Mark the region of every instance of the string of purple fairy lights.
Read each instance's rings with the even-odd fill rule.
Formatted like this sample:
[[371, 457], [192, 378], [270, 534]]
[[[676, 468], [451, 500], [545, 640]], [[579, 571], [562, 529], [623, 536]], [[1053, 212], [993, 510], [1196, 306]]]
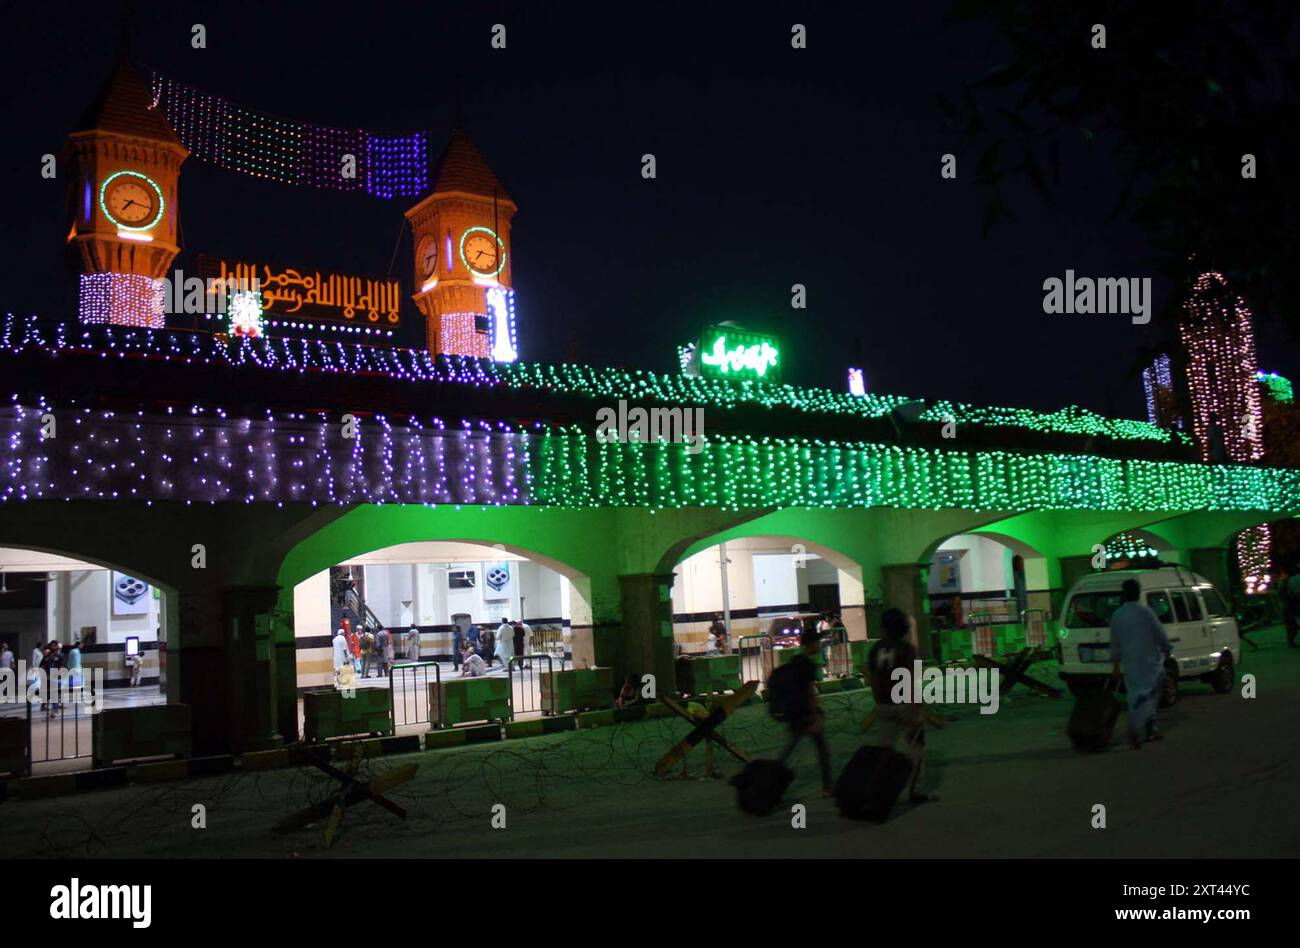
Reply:
[[43, 397], [26, 406], [15, 399], [0, 411], [0, 438], [6, 449], [0, 468], [0, 500], [61, 499], [124, 499], [210, 503], [404, 504], [529, 505], [529, 435], [501, 422], [462, 420], [460, 428], [449, 428], [443, 419], [403, 418], [400, 426], [381, 415], [358, 418], [354, 438], [346, 438], [346, 419], [318, 413], [267, 413], [256, 418], [231, 418], [222, 408], [125, 412], [55, 406]]
[[456, 355], [431, 356], [426, 350], [363, 346], [330, 339], [238, 336], [223, 340], [212, 334], [153, 331], [132, 327], [41, 322], [34, 317], [19, 318], [9, 314], [0, 324], [0, 349], [16, 354], [29, 349], [56, 355], [66, 352], [95, 353], [102, 359], [144, 357], [185, 364], [220, 365], [235, 367], [251, 366], [269, 370], [383, 375], [402, 382], [448, 382], [484, 386], [503, 384], [488, 361]]
[[276, 182], [341, 191], [363, 191], [380, 198], [413, 197], [423, 194], [429, 186], [429, 135], [422, 131], [405, 136], [379, 136], [360, 129], [341, 129], [276, 118], [249, 110], [154, 71], [152, 75], [153, 108], [159, 109], [192, 156], [227, 169]]

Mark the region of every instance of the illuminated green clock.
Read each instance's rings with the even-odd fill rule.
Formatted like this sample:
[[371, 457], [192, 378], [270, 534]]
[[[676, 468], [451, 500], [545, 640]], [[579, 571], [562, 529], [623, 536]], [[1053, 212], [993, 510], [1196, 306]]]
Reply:
[[132, 171], [118, 171], [106, 178], [101, 185], [100, 194], [101, 208], [110, 221], [123, 230], [134, 231], [146, 231], [156, 226], [162, 218], [165, 204], [162, 191], [154, 181], [145, 175]]
[[486, 227], [477, 226], [469, 228], [463, 234], [460, 241], [460, 253], [462, 260], [468, 269], [481, 276], [494, 277], [503, 270], [506, 255], [503, 242], [495, 232]]

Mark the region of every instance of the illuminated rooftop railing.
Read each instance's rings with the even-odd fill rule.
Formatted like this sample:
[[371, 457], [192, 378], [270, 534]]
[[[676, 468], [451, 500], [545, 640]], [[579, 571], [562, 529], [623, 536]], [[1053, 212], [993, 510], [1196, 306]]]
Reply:
[[[833, 390], [568, 363], [498, 363], [484, 359], [430, 354], [422, 349], [382, 348], [318, 339], [223, 337], [202, 333], [45, 321], [8, 315], [0, 326], [0, 351], [93, 354], [103, 359], [136, 358], [212, 366], [249, 367], [298, 373], [334, 373], [362, 376], [381, 376], [401, 382], [438, 383], [517, 390], [538, 390], [559, 395], [697, 406], [724, 411], [747, 406], [788, 409], [804, 413], [872, 419], [882, 418], [916, 398], [878, 394], [859, 396]], [[1190, 443], [1188, 436], [1142, 421], [1107, 417], [1075, 406], [1048, 413], [1026, 408], [987, 407], [957, 402], [930, 401], [918, 418], [922, 422], [1025, 430], [1039, 433], [1103, 437], [1120, 441], [1181, 445]]]

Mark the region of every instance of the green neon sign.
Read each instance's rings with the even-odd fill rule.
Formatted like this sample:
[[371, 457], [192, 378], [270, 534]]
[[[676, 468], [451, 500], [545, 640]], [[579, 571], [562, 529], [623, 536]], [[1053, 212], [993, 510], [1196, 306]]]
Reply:
[[741, 330], [725, 326], [709, 326], [701, 334], [698, 355], [700, 371], [703, 375], [721, 378], [780, 381], [780, 350], [775, 337]]

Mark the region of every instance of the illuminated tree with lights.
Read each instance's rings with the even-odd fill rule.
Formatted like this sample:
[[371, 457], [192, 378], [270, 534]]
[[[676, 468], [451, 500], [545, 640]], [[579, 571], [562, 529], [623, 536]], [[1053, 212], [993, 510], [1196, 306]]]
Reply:
[[[1187, 353], [1187, 372], [1192, 404], [1193, 430], [1203, 458], [1213, 462], [1251, 463], [1262, 459], [1264, 451], [1263, 418], [1251, 311], [1220, 272], [1205, 272], [1196, 279], [1185, 305], [1179, 333]], [[1237, 537], [1237, 556], [1247, 595], [1268, 590], [1271, 540], [1267, 524], [1244, 531]]]

